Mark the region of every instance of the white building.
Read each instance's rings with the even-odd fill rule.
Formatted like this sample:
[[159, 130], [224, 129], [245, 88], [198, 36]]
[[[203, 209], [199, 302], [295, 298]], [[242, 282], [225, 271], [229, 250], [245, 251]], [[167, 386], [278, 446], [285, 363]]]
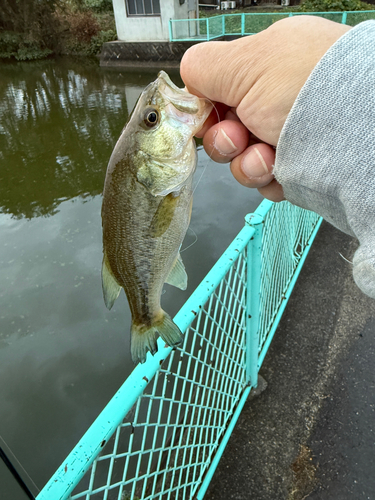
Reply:
[[[169, 19], [192, 19], [197, 18], [199, 14], [198, 7], [198, 0], [113, 0], [114, 13], [115, 17], [118, 40], [125, 42], [165, 42], [169, 41]], [[176, 23], [180, 32], [184, 32], [187, 28], [186, 23]]]

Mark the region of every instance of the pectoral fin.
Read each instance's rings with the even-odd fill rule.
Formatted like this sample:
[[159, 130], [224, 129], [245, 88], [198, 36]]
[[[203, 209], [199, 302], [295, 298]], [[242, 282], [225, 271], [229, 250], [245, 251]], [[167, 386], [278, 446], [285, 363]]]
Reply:
[[187, 274], [183, 263], [180, 254], [178, 254], [176, 261], [167, 278], [166, 283], [174, 286], [182, 290], [186, 290], [187, 286]]
[[153, 238], [162, 236], [166, 232], [170, 225], [173, 219], [178, 201], [179, 197], [174, 195], [172, 192], [162, 199], [152, 219], [150, 227], [150, 232]]
[[114, 276], [109, 263], [106, 253], [104, 253], [102, 268], [102, 286], [104, 299], [106, 306], [110, 311], [115, 301], [118, 297], [121, 290], [121, 286], [117, 282]]

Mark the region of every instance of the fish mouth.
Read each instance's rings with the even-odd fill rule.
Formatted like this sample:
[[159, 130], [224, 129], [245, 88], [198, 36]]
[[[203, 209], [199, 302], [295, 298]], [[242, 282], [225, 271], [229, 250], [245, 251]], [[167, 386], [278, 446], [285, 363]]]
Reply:
[[208, 117], [213, 107], [212, 103], [208, 99], [201, 98], [189, 93], [185, 90], [178, 87], [171, 81], [168, 75], [164, 71], [160, 71], [157, 80], [157, 86], [159, 91], [167, 102], [173, 106], [168, 106], [169, 112], [179, 120], [189, 125], [192, 129], [193, 135], [201, 128]]

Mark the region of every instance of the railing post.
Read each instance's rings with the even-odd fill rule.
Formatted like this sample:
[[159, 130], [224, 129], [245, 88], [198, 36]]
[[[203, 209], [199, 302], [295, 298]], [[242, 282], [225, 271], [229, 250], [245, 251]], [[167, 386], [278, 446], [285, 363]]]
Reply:
[[206, 21], [207, 38], [207, 41], [209, 41], [209, 19], [207, 16]]
[[346, 24], [347, 18], [347, 13], [345, 10], [342, 15], [342, 19], [341, 23], [344, 24]]
[[222, 36], [225, 36], [225, 15], [222, 15]]
[[248, 245], [247, 258], [247, 286], [246, 309], [246, 371], [247, 381], [253, 388], [257, 387], [258, 373], [259, 326], [260, 320], [260, 296], [261, 274], [262, 233], [264, 225], [264, 221], [263, 216], [256, 214], [249, 214], [245, 219], [247, 224], [254, 228], [255, 232]]
[[241, 36], [244, 36], [245, 28], [245, 14], [243, 13], [241, 13]]
[[172, 19], [169, 19], [169, 24], [168, 22], [169, 30], [169, 37], [171, 43], [173, 41], [172, 30]]

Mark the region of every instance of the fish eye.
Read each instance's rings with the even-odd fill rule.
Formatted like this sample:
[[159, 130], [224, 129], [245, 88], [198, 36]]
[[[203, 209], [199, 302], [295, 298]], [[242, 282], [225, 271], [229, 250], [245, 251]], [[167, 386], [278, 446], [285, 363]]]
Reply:
[[157, 110], [153, 109], [150, 109], [145, 112], [144, 123], [145, 123], [147, 127], [153, 127], [158, 124], [159, 119], [159, 115]]

